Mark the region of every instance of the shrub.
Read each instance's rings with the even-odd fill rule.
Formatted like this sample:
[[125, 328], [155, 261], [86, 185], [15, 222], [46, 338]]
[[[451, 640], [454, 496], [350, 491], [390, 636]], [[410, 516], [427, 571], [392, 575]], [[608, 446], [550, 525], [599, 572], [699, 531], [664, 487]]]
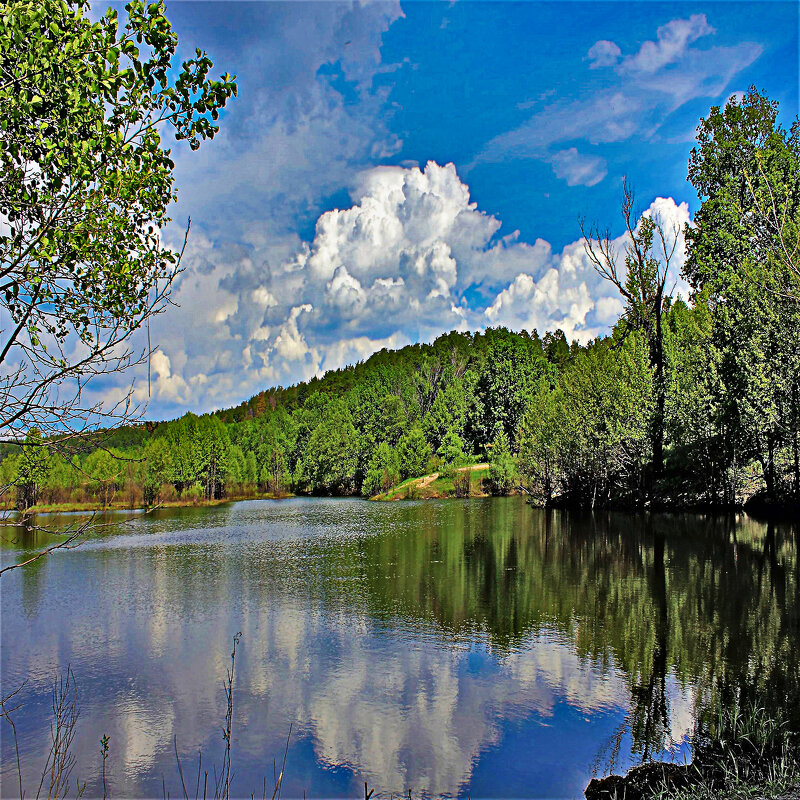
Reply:
[[387, 491], [392, 486], [398, 483], [400, 478], [399, 459], [396, 451], [383, 441], [376, 449], [370, 460], [361, 493], [368, 497]]
[[416, 423], [408, 432], [401, 437], [397, 449], [400, 462], [400, 471], [403, 478], [414, 477], [425, 474], [431, 452], [420, 426]]
[[191, 500], [195, 506], [201, 502], [204, 497], [204, 490], [202, 484], [196, 483], [184, 489], [182, 496], [184, 500]]
[[453, 479], [454, 490], [456, 497], [469, 497], [471, 493], [471, 470], [467, 469], [463, 470], [457, 470]]
[[489, 466], [489, 476], [492, 493], [499, 495], [505, 495], [509, 493], [516, 483], [518, 478], [518, 471], [516, 462], [512, 455], [506, 434], [501, 431], [494, 441], [491, 451]]

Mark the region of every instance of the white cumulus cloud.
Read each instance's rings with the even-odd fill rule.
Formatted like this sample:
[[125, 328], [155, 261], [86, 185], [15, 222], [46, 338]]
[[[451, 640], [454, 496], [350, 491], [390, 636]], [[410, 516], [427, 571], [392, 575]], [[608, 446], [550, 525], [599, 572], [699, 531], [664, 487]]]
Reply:
[[[568, 339], [585, 341], [604, 332], [616, 321], [623, 310], [623, 304], [616, 288], [597, 273], [585, 250], [583, 241], [575, 241], [553, 259], [552, 266], [537, 279], [523, 272], [500, 292], [485, 312], [486, 321], [493, 325], [501, 324], [516, 329], [537, 329], [541, 332], [561, 327]], [[690, 221], [688, 203], [676, 204], [672, 198], [656, 198], [642, 214], [656, 219], [664, 232], [667, 244], [667, 253], [657, 244], [654, 255], [665, 263], [666, 254], [671, 258], [665, 289], [672, 295], [688, 298], [689, 288], [681, 276], [686, 256], [684, 234], [685, 225]], [[619, 264], [624, 264], [624, 248], [630, 240], [626, 233], [611, 241]]]
[[[501, 236], [501, 220], [479, 209], [453, 165], [430, 162], [423, 167], [379, 167], [363, 172], [355, 183], [350, 206], [321, 213], [310, 241], [297, 243], [274, 260], [259, 231], [253, 230], [247, 243], [233, 245], [200, 234], [183, 259], [186, 270], [178, 284], [168, 324], [153, 330], [159, 348], [151, 361], [153, 397], [160, 406], [201, 410], [232, 405], [270, 385], [287, 385], [363, 359], [379, 349], [434, 338], [442, 332], [502, 325], [515, 329], [563, 330], [569, 339], [587, 340], [608, 330], [623, 309], [616, 289], [596, 273], [579, 239], [555, 254], [547, 241], [523, 242], [517, 230]], [[688, 292], [678, 275], [685, 256], [681, 230], [689, 220], [688, 205], [657, 197], [644, 213], [657, 216], [667, 231], [679, 235], [668, 290]], [[620, 251], [627, 241], [621, 234], [614, 244]], [[139, 380], [138, 393], [148, 384]]]

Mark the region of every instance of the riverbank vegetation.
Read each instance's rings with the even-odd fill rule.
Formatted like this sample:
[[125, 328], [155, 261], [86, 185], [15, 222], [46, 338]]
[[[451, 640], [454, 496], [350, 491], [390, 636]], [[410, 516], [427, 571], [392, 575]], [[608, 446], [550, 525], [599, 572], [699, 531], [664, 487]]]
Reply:
[[633, 768], [624, 776], [613, 775], [591, 781], [585, 792], [587, 800], [712, 800], [723, 797], [729, 800], [747, 800], [754, 798], [781, 800], [793, 800], [800, 795], [800, 740], [787, 724], [782, 709], [768, 711], [751, 700], [741, 704], [735, 696], [727, 706], [721, 703], [705, 712], [698, 721], [691, 737], [692, 759], [690, 763], [677, 763], [673, 761], [652, 761]]
[[453, 468], [444, 468], [440, 471], [417, 478], [410, 478], [374, 496], [374, 500], [429, 499], [440, 499], [454, 497], [485, 497], [491, 493], [495, 486], [490, 480], [490, 472], [488, 464], [476, 464]]
[[[693, 223], [684, 232], [667, 230], [662, 220], [635, 216], [633, 192], [625, 186], [623, 208], [628, 243], [615, 250], [612, 239], [595, 228], [586, 229], [587, 253], [600, 273], [618, 285], [623, 312], [611, 333], [584, 344], [569, 343], [561, 330], [544, 334], [493, 329], [478, 333], [448, 333], [431, 343], [378, 352], [366, 361], [293, 386], [263, 391], [237, 407], [202, 416], [191, 414], [172, 422], [132, 426], [96, 436], [93, 450], [69, 457], [49, 453], [33, 429], [22, 447], [8, 448], [0, 468], [0, 482], [16, 488], [8, 503], [20, 508], [59, 503], [147, 505], [295, 492], [338, 495], [397, 496], [392, 487], [433, 472], [457, 481], [459, 468], [485, 459], [490, 465], [484, 488], [497, 494], [522, 489], [539, 503], [595, 507], [735, 507], [745, 502], [796, 507], [800, 499], [800, 273], [798, 269], [798, 210], [800, 206], [800, 127], [781, 128], [776, 105], [753, 90], [702, 119], [689, 161], [689, 177], [702, 203]], [[684, 275], [692, 287], [691, 298], [671, 298], [666, 270], [681, 244], [685, 235]]]

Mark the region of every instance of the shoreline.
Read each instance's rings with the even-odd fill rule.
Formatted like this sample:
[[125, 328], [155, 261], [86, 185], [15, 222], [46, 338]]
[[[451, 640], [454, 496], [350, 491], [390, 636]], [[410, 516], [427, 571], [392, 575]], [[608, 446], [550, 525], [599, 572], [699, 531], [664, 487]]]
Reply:
[[85, 513], [109, 513], [130, 512], [134, 511], [147, 512], [171, 508], [214, 507], [230, 503], [254, 500], [279, 500], [297, 496], [291, 493], [277, 495], [270, 493], [266, 493], [253, 496], [234, 496], [210, 500], [172, 500], [147, 506], [140, 504], [133, 504], [122, 502], [113, 502], [105, 506], [94, 503], [65, 503], [33, 506], [23, 511], [18, 509], [8, 507], [0, 509], [0, 513], [17, 514], [20, 520], [26, 517], [39, 514]]
[[[643, 507], [635, 505], [612, 505], [591, 509], [557, 498], [547, 505], [526, 501], [535, 508], [590, 513], [608, 512], [669, 514], [674, 513], [708, 514], [718, 516], [745, 513], [754, 518], [766, 520], [787, 520], [800, 519], [800, 502], [792, 500], [782, 501], [770, 501], [760, 496], [738, 504], [717, 505], [706, 503], [668, 503], [664, 501], [655, 502]], [[477, 473], [477, 479], [473, 477], [468, 494], [459, 494], [453, 484], [453, 478], [436, 473], [409, 479], [369, 498], [362, 498], [358, 495], [328, 495], [334, 497], [362, 499], [366, 502], [396, 502], [407, 500], [477, 499], [496, 496], [500, 497], [525, 496], [526, 492], [519, 487], [504, 495], [494, 495], [481, 486], [488, 473], [488, 464], [478, 464], [462, 468], [457, 471]], [[8, 522], [14, 514], [20, 522], [29, 516], [82, 513], [152, 512], [162, 509], [214, 507], [230, 503], [257, 500], [279, 500], [297, 497], [318, 497], [322, 495], [287, 493], [277, 495], [272, 493], [228, 497], [211, 500], [171, 500], [148, 506], [123, 502], [113, 502], [105, 506], [95, 503], [65, 503], [34, 506], [24, 510], [0, 506], [0, 514], [5, 514]]]

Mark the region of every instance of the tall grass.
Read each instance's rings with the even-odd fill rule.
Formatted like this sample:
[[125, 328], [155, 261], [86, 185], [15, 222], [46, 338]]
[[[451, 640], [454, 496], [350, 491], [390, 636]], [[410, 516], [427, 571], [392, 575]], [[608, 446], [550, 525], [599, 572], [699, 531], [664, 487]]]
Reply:
[[[77, 762], [72, 747], [79, 715], [77, 687], [72, 669], [68, 667], [65, 674], [56, 678], [52, 693], [51, 747], [34, 796], [54, 800], [73, 794], [78, 798], [83, 796], [87, 784], [71, 777]], [[234, 758], [233, 745], [233, 728], [235, 713], [234, 692], [236, 653], [242, 634], [238, 632], [233, 638], [233, 646], [224, 684], [226, 710], [222, 732], [224, 748], [221, 766], [211, 764], [211, 770], [203, 768], [202, 752], [198, 757], [197, 773], [194, 795], [195, 800], [230, 800]], [[15, 747], [18, 791], [20, 799], [28, 796], [25, 787], [14, 718], [15, 712], [23, 713], [24, 704], [18, 699], [25, 684], [0, 700], [0, 716], [10, 727]], [[280, 772], [274, 762], [272, 789], [270, 794], [265, 773], [261, 792], [250, 792], [251, 800], [259, 796], [264, 800], [279, 800], [284, 777], [291, 733], [290, 727]], [[100, 740], [100, 772], [104, 800], [112, 796], [113, 790], [107, 778], [106, 765], [110, 749], [110, 738], [104, 734]], [[177, 774], [183, 799], [190, 800], [176, 736], [173, 740]], [[164, 800], [170, 797], [165, 780], [163, 786]]]
[[790, 730], [783, 709], [768, 710], [755, 702], [735, 703], [726, 707], [720, 701], [710, 715], [705, 727], [696, 734], [693, 744], [694, 757], [692, 767], [691, 786], [675, 790], [665, 785], [654, 788], [653, 800], [741, 800], [756, 798], [776, 798], [793, 789], [800, 789], [800, 744], [797, 733]]

